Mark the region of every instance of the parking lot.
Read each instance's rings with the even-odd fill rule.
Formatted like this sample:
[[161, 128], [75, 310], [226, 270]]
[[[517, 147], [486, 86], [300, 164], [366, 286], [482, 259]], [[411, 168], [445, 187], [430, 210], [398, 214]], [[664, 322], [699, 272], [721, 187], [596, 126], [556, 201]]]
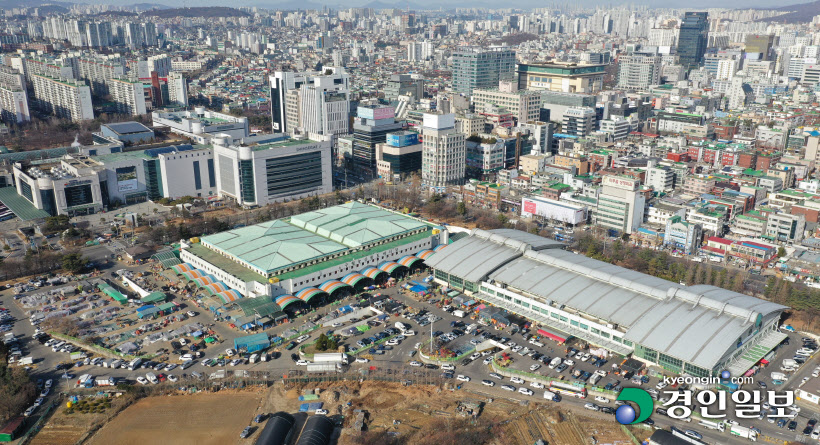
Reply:
[[[206, 378], [222, 369], [261, 371], [274, 376], [306, 368], [296, 363], [301, 359], [296, 348], [286, 349], [290, 342], [273, 347], [267, 361], [248, 362], [250, 354], [232, 351], [233, 339], [249, 333], [230, 326], [230, 321], [215, 321], [208, 311], [194, 306], [185, 292], [167, 292], [178, 305], [173, 313], [151, 320], [138, 320], [135, 307], [117, 305], [98, 292], [91, 292], [94, 281], [92, 276], [82, 283], [85, 293], [64, 295], [63, 288], [76, 289], [77, 283], [55, 283], [22, 292], [27, 296], [15, 299], [13, 289], [0, 290], [0, 305], [8, 309], [0, 328], [14, 334], [20, 346], [20, 357], [32, 357], [31, 372], [44, 384], [50, 378], [53, 386], [62, 390], [74, 387], [81, 375], [115, 377], [139, 384], [150, 384], [148, 373], [157, 379], [170, 381], [196, 373]], [[530, 332], [516, 332], [514, 327], [484, 326], [469, 317], [459, 317], [435, 304], [440, 295], [425, 301], [396, 286], [374, 291], [389, 299], [387, 316], [349, 320], [314, 330], [296, 344], [310, 344], [321, 333], [337, 334], [355, 325], [367, 323], [369, 328], [352, 336], [338, 338], [348, 351], [361, 350], [349, 366], [354, 369], [369, 367], [418, 370], [441, 377], [475, 393], [504, 398], [546, 401], [537, 383], [493, 375], [488, 361], [494, 356], [505, 362], [508, 369], [566, 381], [587, 383], [610, 389], [637, 385], [654, 393], [661, 379], [645, 375], [638, 378], [617, 368], [624, 358], [604, 355], [575, 338], [564, 345]], [[87, 329], [100, 329], [94, 334], [114, 348], [130, 342], [137, 344], [139, 354], [159, 354], [155, 359], [147, 360], [132, 369], [124, 361], [117, 370], [109, 366], [116, 360], [86, 349], [89, 358], [71, 359], [69, 350], [58, 352], [34, 339], [36, 327], [29, 322], [31, 311], [75, 320]], [[800, 334], [789, 334], [789, 345], [782, 346], [770, 365], [755, 376], [755, 381], [775, 389], [803, 387], [806, 391], [820, 385], [820, 379], [811, 376], [818, 362], [812, 357], [795, 371], [787, 372], [788, 380], [782, 385], [775, 385], [770, 374], [779, 370], [781, 359], [790, 358], [803, 346]], [[758, 427], [765, 435], [785, 440], [802, 440], [812, 434], [802, 434], [812, 419], [817, 419], [816, 408], [802, 403], [794, 427], [764, 418], [736, 419], [740, 424]], [[444, 366], [445, 361], [428, 360], [430, 369], [424, 368], [417, 351], [420, 347], [426, 356], [459, 356], [491, 341], [496, 347], [473, 359], [462, 359]], [[322, 307], [290, 323], [265, 330], [272, 338], [294, 330], [320, 315], [333, 313], [333, 307]], [[707, 441], [724, 444], [729, 436], [657, 414], [652, 417], [659, 424], [699, 429]], [[614, 400], [576, 399], [564, 396], [560, 404], [581, 410], [587, 402], [599, 405], [606, 412], [615, 408]], [[147, 285], [158, 288], [168, 284], [159, 274], [146, 275]], [[119, 266], [135, 273], [149, 271], [148, 265]], [[345, 299], [341, 304], [355, 305], [359, 297]], [[44, 397], [44, 404], [53, 396], [53, 391]], [[186, 370], [180, 365], [192, 359]], [[206, 337], [216, 340], [205, 344]]]

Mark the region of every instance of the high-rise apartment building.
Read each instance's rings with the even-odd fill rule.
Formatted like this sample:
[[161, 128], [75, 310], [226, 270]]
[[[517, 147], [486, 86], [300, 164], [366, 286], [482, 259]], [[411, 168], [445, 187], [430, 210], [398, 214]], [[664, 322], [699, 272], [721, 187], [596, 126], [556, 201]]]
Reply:
[[448, 185], [461, 185], [464, 180], [466, 168], [466, 142], [465, 135], [455, 130], [455, 114], [437, 114], [425, 113], [423, 117], [422, 134], [423, 139], [422, 150], [422, 184], [438, 191], [444, 191]]
[[432, 42], [428, 41], [424, 41], [420, 42], [409, 42], [408, 45], [407, 59], [410, 61], [423, 61], [428, 59], [432, 57], [434, 52], [434, 48]]
[[384, 96], [386, 100], [398, 100], [398, 96], [412, 96], [417, 100], [423, 98], [424, 88], [424, 80], [420, 78], [415, 80], [411, 74], [395, 74], [390, 77], [384, 90]]
[[112, 102], [114, 103], [118, 113], [123, 114], [128, 114], [136, 116], [147, 113], [143, 83], [140, 81], [133, 81], [126, 79], [110, 79], [107, 83]]
[[32, 79], [34, 94], [34, 106], [46, 113], [53, 114], [59, 118], [65, 118], [76, 122], [94, 118], [90, 87], [81, 82], [70, 80], [64, 80], [47, 76], [35, 74]]
[[512, 80], [516, 62], [515, 52], [507, 47], [501, 47], [479, 48], [475, 47], [461, 50], [453, 54], [453, 61], [452, 78], [454, 91], [470, 96], [475, 88], [491, 88], [497, 86], [500, 80]]
[[349, 76], [342, 67], [331, 67], [319, 72], [277, 72], [270, 76], [272, 125], [273, 131], [286, 133], [307, 132], [330, 135], [349, 134]]
[[108, 82], [112, 79], [117, 78], [121, 78], [125, 76], [125, 68], [118, 57], [108, 58], [84, 57], [76, 58], [76, 77], [87, 82], [91, 88], [93, 95], [102, 96], [109, 94]]
[[692, 68], [698, 66], [703, 60], [708, 42], [708, 31], [709, 27], [708, 16], [708, 12], [686, 12], [680, 27], [677, 50], [680, 64], [686, 68]]
[[188, 93], [187, 80], [183, 74], [178, 72], [172, 72], [168, 74], [167, 79], [168, 97], [171, 104], [177, 106], [188, 107]]
[[21, 123], [29, 121], [31, 117], [28, 106], [28, 100], [26, 88], [23, 75], [18, 70], [6, 66], [0, 65], [0, 118], [3, 122], [12, 123]]

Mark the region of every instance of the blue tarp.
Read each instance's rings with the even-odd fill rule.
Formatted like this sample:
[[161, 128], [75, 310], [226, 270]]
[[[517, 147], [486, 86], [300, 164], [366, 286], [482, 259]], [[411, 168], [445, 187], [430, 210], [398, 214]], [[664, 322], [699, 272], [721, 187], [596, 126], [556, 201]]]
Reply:
[[321, 409], [323, 405], [323, 402], [312, 402], [308, 403], [304, 403], [300, 405], [299, 412], [305, 412], [314, 411], [317, 409]]
[[137, 309], [137, 312], [141, 312], [149, 309], [157, 307], [154, 305], [146, 305]]
[[477, 302], [474, 300], [470, 300], [468, 301], [463, 303], [463, 305], [468, 307], [473, 305]]
[[380, 321], [382, 321], [388, 318], [390, 316], [387, 314], [383, 314], [381, 315], [380, 315], [376, 318]]
[[411, 287], [410, 290], [417, 293], [426, 292], [429, 290], [427, 287], [417, 285]]
[[343, 314], [345, 313], [352, 312], [353, 310], [353, 309], [349, 304], [338, 309], [339, 312]]

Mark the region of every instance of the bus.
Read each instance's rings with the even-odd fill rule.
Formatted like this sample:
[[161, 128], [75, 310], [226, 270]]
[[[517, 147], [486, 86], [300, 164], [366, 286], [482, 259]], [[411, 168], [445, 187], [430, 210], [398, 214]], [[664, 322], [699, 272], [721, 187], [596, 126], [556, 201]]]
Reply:
[[551, 381], [549, 385], [551, 391], [568, 396], [574, 397], [578, 398], [583, 399], [587, 397], [587, 393], [586, 389], [582, 386], [577, 386], [570, 383], [559, 382], [555, 381]]

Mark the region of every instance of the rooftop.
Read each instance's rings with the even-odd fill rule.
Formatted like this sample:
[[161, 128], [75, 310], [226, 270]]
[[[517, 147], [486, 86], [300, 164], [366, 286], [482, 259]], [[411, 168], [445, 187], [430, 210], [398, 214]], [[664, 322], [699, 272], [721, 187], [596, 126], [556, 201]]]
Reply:
[[117, 133], [122, 135], [125, 134], [131, 134], [149, 132], [153, 133], [153, 130], [142, 124], [138, 122], [122, 122], [120, 123], [114, 123], [104, 124], [102, 125]]

